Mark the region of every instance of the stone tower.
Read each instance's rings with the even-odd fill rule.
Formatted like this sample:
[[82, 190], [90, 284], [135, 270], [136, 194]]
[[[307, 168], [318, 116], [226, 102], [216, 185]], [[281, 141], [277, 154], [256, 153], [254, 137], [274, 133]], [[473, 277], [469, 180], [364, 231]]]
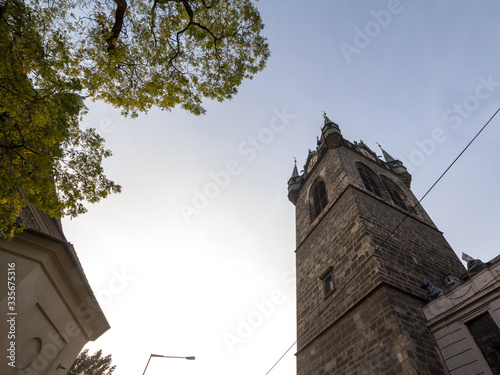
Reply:
[[315, 150], [309, 152], [303, 173], [299, 175], [296, 164], [288, 184], [288, 198], [296, 207], [297, 329], [297, 375], [343, 374], [402, 374], [435, 375], [448, 373], [435, 340], [427, 326], [421, 308], [426, 302], [426, 291], [420, 287], [424, 278], [442, 289], [446, 289], [446, 280], [455, 280], [466, 270], [447, 242], [410, 190], [411, 177], [402, 163], [383, 150], [384, 161], [361, 141], [352, 143], [342, 137], [339, 127], [325, 115], [323, 128]]

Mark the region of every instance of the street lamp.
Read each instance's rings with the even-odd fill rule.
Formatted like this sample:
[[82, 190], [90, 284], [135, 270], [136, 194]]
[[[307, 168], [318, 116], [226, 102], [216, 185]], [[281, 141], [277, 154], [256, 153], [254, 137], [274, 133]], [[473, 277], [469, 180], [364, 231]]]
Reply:
[[143, 373], [143, 375], [145, 375], [146, 371], [147, 368], [152, 357], [173, 358], [177, 358], [189, 360], [195, 360], [195, 357], [193, 356], [182, 357], [174, 356], [168, 356], [153, 354], [151, 354], [146, 365], [145, 369]]

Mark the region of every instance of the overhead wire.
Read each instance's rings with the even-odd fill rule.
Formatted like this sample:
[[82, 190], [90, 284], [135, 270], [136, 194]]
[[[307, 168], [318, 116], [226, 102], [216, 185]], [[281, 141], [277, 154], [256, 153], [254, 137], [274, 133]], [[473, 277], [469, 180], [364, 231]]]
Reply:
[[266, 374], [267, 375], [271, 372], [274, 368], [281, 360], [292, 348], [297, 342], [297, 339], [285, 352], [278, 360], [270, 369]]

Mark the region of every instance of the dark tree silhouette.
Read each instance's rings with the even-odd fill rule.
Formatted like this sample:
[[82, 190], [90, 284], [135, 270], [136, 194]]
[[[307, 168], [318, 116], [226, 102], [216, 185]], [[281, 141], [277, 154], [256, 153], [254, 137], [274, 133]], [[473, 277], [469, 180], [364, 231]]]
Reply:
[[78, 356], [68, 372], [67, 375], [111, 375], [117, 366], [111, 366], [111, 355], [106, 356], [102, 358], [102, 350], [98, 351], [92, 355], [88, 355], [88, 349], [84, 349]]

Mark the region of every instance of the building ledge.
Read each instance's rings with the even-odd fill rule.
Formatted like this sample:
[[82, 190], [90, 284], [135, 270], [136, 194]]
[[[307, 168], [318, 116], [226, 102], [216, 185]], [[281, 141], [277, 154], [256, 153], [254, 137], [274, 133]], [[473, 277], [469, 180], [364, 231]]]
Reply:
[[471, 277], [464, 282], [445, 294], [440, 295], [435, 299], [425, 305], [422, 310], [428, 322], [428, 325], [431, 326], [439, 322], [448, 318], [471, 305], [477, 306], [484, 298], [486, 303], [492, 298], [486, 298], [492, 293], [498, 293], [500, 281], [499, 277], [500, 273], [500, 259], [497, 257], [494, 262]]

